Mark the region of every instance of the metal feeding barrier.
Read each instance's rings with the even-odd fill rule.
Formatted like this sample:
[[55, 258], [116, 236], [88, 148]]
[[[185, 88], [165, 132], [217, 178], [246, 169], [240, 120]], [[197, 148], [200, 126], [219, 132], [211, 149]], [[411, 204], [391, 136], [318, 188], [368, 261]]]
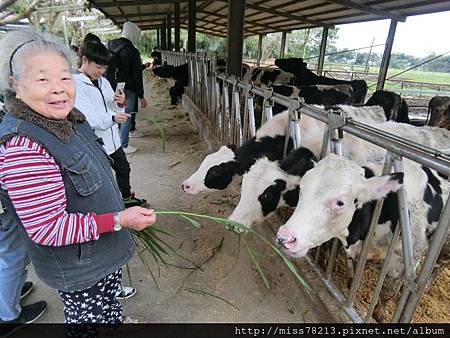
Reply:
[[[290, 121], [286, 128], [285, 156], [290, 135], [296, 148], [301, 145], [301, 136], [300, 122], [303, 114], [326, 123], [321, 152], [321, 158], [329, 151], [342, 155], [342, 141], [344, 132], [386, 149], [386, 152], [382, 174], [390, 174], [392, 167], [397, 172], [403, 172], [403, 159], [408, 159], [450, 177], [450, 156], [439, 151], [344, 117], [340, 110], [326, 110], [304, 103], [298, 97], [287, 97], [274, 93], [270, 89], [243, 82], [236, 78], [215, 72], [215, 60], [208, 59], [205, 55], [182, 53], [163, 52], [163, 56], [168, 62], [189, 64], [189, 87], [187, 93], [190, 99], [206, 116], [216, 136], [222, 144], [230, 143], [239, 145], [257, 134], [257, 126], [272, 118], [272, 107], [275, 102], [287, 108]], [[353, 322], [370, 322], [379, 298], [397, 242], [401, 240], [404, 269], [403, 286], [391, 321], [395, 323], [409, 323], [430, 280], [438, 257], [450, 228], [450, 199], [448, 198], [419, 273], [415, 270], [409, 208], [403, 186], [397, 193], [399, 208], [399, 223], [395, 229], [370, 302], [365, 314], [361, 315], [355, 308], [356, 295], [362, 279], [372, 240], [384, 200], [378, 201], [375, 206], [367, 236], [362, 245], [349, 288], [341, 290], [332, 280], [338, 256], [338, 240], [334, 239], [328, 254], [326, 266], [323, 270], [318, 263], [320, 247], [316, 250], [316, 257], [307, 256], [307, 261], [321, 277], [326, 287], [342, 306]]]

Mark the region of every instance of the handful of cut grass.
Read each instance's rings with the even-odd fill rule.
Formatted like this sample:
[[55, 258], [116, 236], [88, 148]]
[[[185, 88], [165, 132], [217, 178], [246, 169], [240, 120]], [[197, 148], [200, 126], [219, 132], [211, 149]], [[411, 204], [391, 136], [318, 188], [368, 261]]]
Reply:
[[[308, 292], [312, 290], [303, 278], [299, 274], [294, 264], [274, 245], [262, 235], [250, 228], [244, 225], [224, 218], [200, 214], [191, 213], [179, 211], [156, 211], [155, 214], [160, 215], [170, 215], [177, 216], [187, 221], [195, 228], [201, 228], [202, 226], [198, 219], [209, 220], [225, 226], [229, 230], [237, 234], [240, 239], [243, 234], [250, 233], [270, 247], [273, 252], [280, 257], [285, 264], [296, 279]], [[196, 265], [195, 263], [177, 254], [174, 249], [160, 238], [159, 234], [171, 235], [157, 227], [153, 226], [147, 228], [143, 231], [139, 232], [134, 232], [134, 236], [138, 242], [144, 246], [144, 250], [139, 252], [140, 256], [144, 251], [148, 251], [158, 264], [159, 271], [159, 263], [167, 264], [163, 256], [169, 254], [169, 251], [174, 254], [190, 262], [191, 264]], [[244, 244], [250, 257], [262, 279], [266, 287], [270, 287], [263, 269], [258, 261], [258, 257], [257, 253], [254, 249], [250, 248], [244, 237]], [[155, 275], [151, 271], [151, 274], [156, 283]], [[149, 268], [148, 264], [145, 265]]]

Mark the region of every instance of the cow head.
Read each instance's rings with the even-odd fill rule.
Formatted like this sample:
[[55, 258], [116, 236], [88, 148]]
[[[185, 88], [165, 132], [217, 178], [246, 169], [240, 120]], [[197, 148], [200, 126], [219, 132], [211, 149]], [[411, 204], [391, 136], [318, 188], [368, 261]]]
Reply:
[[156, 67], [155, 66], [152, 70], [155, 75], [162, 78], [171, 78], [174, 76], [175, 68], [174, 66], [168, 65], [165, 63], [164, 65]]
[[274, 162], [270, 161], [265, 157], [260, 159], [251, 167], [247, 173], [243, 175], [241, 190], [241, 199], [229, 219], [248, 226], [261, 222], [270, 216], [280, 207], [285, 206], [296, 207], [298, 200], [300, 179], [307, 171], [314, 167], [316, 160], [312, 152], [305, 148], [299, 148], [289, 153], [287, 158], [280, 162]]
[[275, 65], [282, 70], [286, 72], [294, 74], [296, 78], [294, 85], [303, 85], [318, 84], [315, 80], [318, 76], [307, 69], [307, 63], [301, 58], [288, 58], [284, 59], [275, 59]]
[[346, 239], [349, 233], [349, 226], [356, 210], [360, 208], [367, 202], [384, 198], [390, 192], [398, 191], [403, 182], [403, 173], [394, 173], [389, 175], [366, 178], [364, 169], [354, 162], [342, 157], [331, 154], [319, 162], [317, 166], [306, 173], [300, 182], [300, 194], [297, 208], [286, 224], [279, 228], [277, 235], [278, 242], [293, 256], [301, 257], [307, 254], [308, 250], [321, 244], [335, 237], [340, 239], [346, 246]]
[[156, 51], [152, 51], [150, 56], [153, 58], [153, 63], [156, 65], [160, 65], [162, 64], [161, 60], [162, 62], [161, 52]]
[[282, 70], [288, 72], [295, 74], [297, 70], [298, 71], [305, 68], [307, 64], [304, 62], [302, 58], [286, 58], [282, 59], [275, 59], [275, 65]]
[[206, 156], [197, 171], [182, 183], [182, 190], [189, 194], [197, 194], [203, 191], [212, 191], [225, 189], [231, 182], [234, 175], [238, 170], [238, 163], [234, 161], [236, 148], [233, 144], [226, 146], [222, 146], [218, 151]]
[[[272, 214], [280, 207], [288, 205], [285, 199], [291, 197], [295, 199], [298, 197], [298, 187], [300, 178], [295, 176], [289, 175], [281, 169], [278, 162], [272, 162], [265, 157], [257, 160], [247, 173], [243, 175], [242, 181], [240, 201], [229, 218], [231, 220], [249, 226], [261, 222]], [[291, 204], [295, 205], [295, 201]]]

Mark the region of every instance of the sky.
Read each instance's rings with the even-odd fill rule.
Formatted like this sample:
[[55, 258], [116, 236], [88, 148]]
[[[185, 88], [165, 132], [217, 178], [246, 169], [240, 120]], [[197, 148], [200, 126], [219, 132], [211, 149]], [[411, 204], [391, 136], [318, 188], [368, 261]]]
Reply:
[[[437, 13], [414, 16], [408, 17], [405, 22], [398, 22], [393, 47], [393, 53], [397, 53], [401, 52], [419, 57], [429, 55], [431, 51], [440, 54], [450, 51], [450, 38], [446, 35], [450, 33], [450, 11]], [[369, 46], [371, 45], [373, 37], [375, 37], [374, 44], [384, 44], [389, 30], [390, 20], [375, 21], [362, 23], [339, 25], [338, 38], [336, 45], [338, 49], [346, 48], [350, 49]], [[382, 53], [384, 46], [373, 48], [374, 52]]]

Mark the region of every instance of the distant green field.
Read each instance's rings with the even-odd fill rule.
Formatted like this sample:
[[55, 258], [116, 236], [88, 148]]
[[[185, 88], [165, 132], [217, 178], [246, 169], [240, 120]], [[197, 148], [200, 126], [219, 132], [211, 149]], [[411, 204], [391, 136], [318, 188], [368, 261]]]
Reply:
[[[387, 80], [391, 77], [393, 78], [385, 82], [385, 89], [392, 90], [398, 92], [402, 92], [409, 95], [433, 96], [437, 94], [441, 91], [445, 93], [441, 95], [449, 95], [450, 89], [450, 73], [445, 73], [429, 72], [417, 70], [411, 70], [397, 76], [394, 76], [405, 70], [392, 68], [388, 70]], [[337, 64], [326, 64], [323, 70], [337, 70], [348, 71], [357, 73], [358, 77], [364, 78], [368, 83], [370, 93], [375, 90], [379, 69], [378, 67], [370, 67], [367, 75], [364, 74], [364, 66]], [[418, 83], [411, 83], [408, 81], [416, 82]]]
[[[417, 70], [411, 70], [393, 78], [397, 80], [403, 80], [419, 82], [426, 82], [440, 84], [445, 84], [450, 85], [450, 73], [445, 73], [429, 72]], [[360, 73], [364, 72], [364, 66], [348, 65], [330, 64], [326, 64], [323, 69], [342, 69], [351, 70]], [[390, 68], [388, 71], [388, 78], [405, 70], [400, 69]], [[378, 74], [380, 68], [371, 66], [373, 67], [369, 67], [369, 73], [374, 74]]]

